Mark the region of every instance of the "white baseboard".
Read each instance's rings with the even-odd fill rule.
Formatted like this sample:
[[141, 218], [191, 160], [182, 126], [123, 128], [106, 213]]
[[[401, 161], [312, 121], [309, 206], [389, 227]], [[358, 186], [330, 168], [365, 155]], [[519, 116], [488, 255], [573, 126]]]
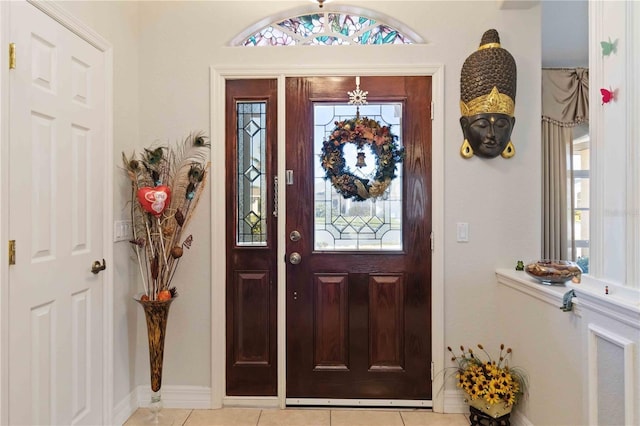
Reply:
[[[165, 408], [200, 409], [211, 409], [211, 388], [207, 387], [191, 386], [163, 386], [161, 390], [161, 399]], [[147, 385], [138, 386], [136, 390], [138, 407], [147, 407], [151, 397], [151, 388]]]
[[532, 422], [527, 419], [520, 411], [516, 409], [516, 410], [512, 411], [510, 418], [511, 422], [511, 425], [516, 426], [534, 426]]
[[[162, 395], [163, 407], [168, 408], [197, 409], [207, 409], [211, 408], [211, 389], [207, 387], [189, 386], [164, 386], [162, 389]], [[136, 388], [116, 405], [113, 410], [113, 425], [122, 425], [139, 407], [147, 407], [150, 401], [151, 391], [148, 385], [143, 385]]]
[[115, 405], [112, 418], [114, 425], [121, 425], [137, 410], [138, 406], [138, 396], [135, 388], [132, 392]]
[[[165, 408], [199, 409], [211, 409], [211, 388], [194, 386], [163, 386], [162, 391], [162, 400]], [[147, 407], [150, 400], [151, 392], [148, 385], [143, 385], [138, 387], [118, 403], [114, 408], [113, 418], [115, 425], [121, 425], [140, 407]], [[278, 408], [278, 397], [227, 397], [223, 401], [223, 406], [239, 406], [269, 408]], [[469, 408], [461, 391], [455, 390], [444, 391], [444, 413], [450, 413], [469, 414]], [[516, 410], [511, 414], [511, 425], [516, 426], [534, 426], [520, 411]]]
[[444, 392], [444, 413], [452, 413], [469, 414], [469, 407], [465, 400], [464, 395], [462, 391], [454, 390], [448, 390]]

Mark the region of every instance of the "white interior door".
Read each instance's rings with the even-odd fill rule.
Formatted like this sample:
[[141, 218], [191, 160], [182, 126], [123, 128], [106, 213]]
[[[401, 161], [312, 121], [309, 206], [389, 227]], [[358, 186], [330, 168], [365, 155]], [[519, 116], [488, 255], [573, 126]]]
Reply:
[[16, 262], [9, 271], [9, 424], [102, 424], [103, 354], [103, 274], [90, 272], [93, 261], [103, 261], [104, 198], [105, 90], [104, 54], [30, 4], [21, 1], [10, 3], [11, 40], [16, 44], [16, 68], [10, 71], [10, 172], [9, 238], [16, 241]]

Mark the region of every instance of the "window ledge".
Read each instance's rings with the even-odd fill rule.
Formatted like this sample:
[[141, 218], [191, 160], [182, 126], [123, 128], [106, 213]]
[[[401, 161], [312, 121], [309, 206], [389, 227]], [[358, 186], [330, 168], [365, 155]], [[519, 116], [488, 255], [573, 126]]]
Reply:
[[[507, 269], [497, 269], [496, 275], [500, 284], [521, 292], [559, 308], [563, 305], [563, 297], [566, 292], [574, 289], [576, 296], [573, 300], [574, 306], [573, 314], [581, 316], [583, 309], [600, 313], [640, 330], [640, 290], [609, 284], [584, 275], [580, 284], [568, 283], [563, 286], [550, 286], [541, 284], [523, 271], [518, 271]], [[605, 285], [609, 287], [609, 294], [605, 294]]]

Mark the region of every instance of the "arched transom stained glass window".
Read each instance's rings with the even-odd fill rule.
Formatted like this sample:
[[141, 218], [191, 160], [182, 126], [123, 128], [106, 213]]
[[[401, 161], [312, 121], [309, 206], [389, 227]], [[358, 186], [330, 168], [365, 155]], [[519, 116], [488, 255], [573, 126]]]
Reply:
[[401, 33], [398, 29], [373, 18], [342, 12], [323, 12], [300, 15], [275, 22], [249, 36], [239, 44], [243, 46], [281, 46], [304, 45], [350, 45], [412, 44], [415, 42], [409, 35]]

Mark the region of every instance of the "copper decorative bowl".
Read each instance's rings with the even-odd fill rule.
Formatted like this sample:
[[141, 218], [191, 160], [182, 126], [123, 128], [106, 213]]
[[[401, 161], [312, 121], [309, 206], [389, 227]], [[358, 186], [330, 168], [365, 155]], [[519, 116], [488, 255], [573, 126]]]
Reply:
[[574, 261], [558, 260], [539, 260], [539, 261], [527, 264], [524, 269], [527, 274], [544, 284], [551, 285], [562, 285], [571, 279], [579, 284], [582, 272], [581, 268]]

